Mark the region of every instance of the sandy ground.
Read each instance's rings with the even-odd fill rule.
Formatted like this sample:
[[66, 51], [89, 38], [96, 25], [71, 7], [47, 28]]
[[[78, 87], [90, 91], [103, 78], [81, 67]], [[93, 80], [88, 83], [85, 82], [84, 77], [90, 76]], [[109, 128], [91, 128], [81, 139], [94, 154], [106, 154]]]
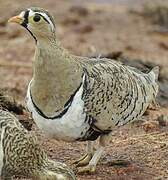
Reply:
[[[108, 0], [104, 1], [98, 0], [89, 1], [75, 0], [51, 0], [45, 1], [31, 0], [27, 1], [23, 0], [12, 1], [8, 0], [0, 0], [0, 76], [1, 88], [8, 90], [17, 101], [24, 104], [24, 99], [28, 83], [32, 76], [32, 62], [35, 45], [31, 36], [22, 28], [14, 24], [8, 25], [7, 21], [11, 16], [15, 15], [27, 7], [34, 6], [39, 6], [48, 9], [55, 16], [58, 37], [64, 46], [71, 52], [78, 55], [89, 56], [96, 56], [116, 51], [122, 51], [124, 55], [132, 59], [137, 58], [145, 62], [151, 62], [168, 68], [168, 34], [156, 33], [156, 26], [151, 24], [148, 20], [134, 12], [143, 10], [143, 3], [148, 1], [128, 0]], [[107, 148], [106, 153], [98, 165], [95, 175], [77, 175], [78, 180], [127, 180], [134, 179], [138, 180], [159, 179], [168, 179], [168, 146], [167, 141], [168, 135], [167, 131], [168, 111], [166, 107], [160, 107], [156, 109], [150, 109], [140, 121], [114, 130], [111, 142]], [[70, 165], [74, 159], [79, 157], [84, 153], [85, 143], [81, 143], [77, 142], [73, 143], [58, 142], [54, 140], [48, 139], [34, 126], [33, 129], [39, 138], [40, 142], [51, 158], [64, 162]], [[125, 164], [114, 164], [112, 160], [124, 160]], [[164, 123], [161, 123], [157, 118], [163, 114]], [[74, 169], [76, 172], [76, 168], [72, 166]]]

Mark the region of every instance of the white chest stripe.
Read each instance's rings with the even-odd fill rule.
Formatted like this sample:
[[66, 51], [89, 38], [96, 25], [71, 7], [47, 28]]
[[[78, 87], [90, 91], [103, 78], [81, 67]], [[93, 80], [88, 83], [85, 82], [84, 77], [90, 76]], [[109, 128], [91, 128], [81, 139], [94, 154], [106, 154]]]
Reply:
[[[46, 134], [57, 139], [61, 139], [65, 141], [73, 141], [81, 137], [81, 132], [85, 133], [89, 128], [89, 126], [85, 121], [86, 115], [83, 111], [84, 107], [84, 103], [82, 99], [83, 89], [83, 83], [77, 92], [76, 93], [70, 106], [67, 111], [62, 117], [53, 119], [47, 119], [40, 115], [36, 110], [31, 100], [30, 93], [30, 83], [28, 88], [27, 95], [27, 106], [29, 110], [32, 114], [33, 118], [35, 121], [38, 127], [43, 130]], [[83, 77], [83, 82], [85, 78], [86, 77]]]

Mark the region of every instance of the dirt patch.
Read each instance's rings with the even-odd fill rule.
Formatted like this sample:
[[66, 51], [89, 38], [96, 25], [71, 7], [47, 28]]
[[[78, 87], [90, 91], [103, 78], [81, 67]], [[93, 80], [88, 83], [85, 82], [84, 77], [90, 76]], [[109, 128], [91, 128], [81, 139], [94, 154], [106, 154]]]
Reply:
[[165, 1], [161, 1], [163, 2], [148, 3], [144, 4], [143, 14], [142, 12], [142, 14], [146, 17], [154, 24], [159, 25], [162, 29], [163, 30], [168, 31], [168, 3]]
[[14, 113], [18, 115], [22, 115], [24, 111], [25, 108], [20, 104], [17, 103], [12, 96], [8, 95], [9, 94], [5, 91], [7, 90], [0, 90], [0, 105], [2, 108], [3, 109], [7, 109], [9, 111]]
[[8, 110], [10, 112], [14, 114], [18, 117], [20, 123], [29, 131], [30, 131], [34, 122], [33, 121], [30, 117], [29, 119], [29, 115], [26, 111], [25, 107], [21, 104], [17, 103], [16, 101], [9, 92], [8, 92], [4, 89], [0, 89], [0, 108], [5, 109], [3, 110]]

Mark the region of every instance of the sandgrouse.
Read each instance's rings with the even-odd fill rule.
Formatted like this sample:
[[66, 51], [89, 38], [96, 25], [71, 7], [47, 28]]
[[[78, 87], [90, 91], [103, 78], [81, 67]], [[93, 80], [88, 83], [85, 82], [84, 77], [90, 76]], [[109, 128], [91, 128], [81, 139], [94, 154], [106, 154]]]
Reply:
[[[37, 7], [33, 7], [21, 12], [18, 16], [13, 17], [8, 21], [20, 24], [28, 30], [36, 41], [36, 47], [34, 59], [34, 68], [33, 77], [29, 84], [27, 92], [27, 106], [39, 128], [41, 128], [49, 136], [58, 140], [71, 141], [88, 141], [87, 148], [87, 153], [77, 161], [78, 166], [83, 166], [78, 169], [80, 173], [85, 172], [94, 172], [97, 164], [103, 152], [106, 145], [108, 144], [111, 133], [114, 127], [124, 125], [135, 120], [142, 116], [150, 103], [155, 100], [158, 90], [157, 80], [159, 71], [158, 67], [153, 68], [150, 72], [146, 73], [141, 72], [135, 68], [127, 66], [113, 60], [105, 58], [91, 58], [76, 56], [71, 54], [61, 46], [57, 38], [55, 24], [52, 16], [45, 10]], [[93, 143], [99, 136], [99, 146], [94, 153]]]
[[36, 137], [32, 135], [20, 124], [18, 119], [15, 116], [8, 112], [0, 109], [0, 173], [1, 179], [6, 180], [11, 180], [13, 175], [21, 177], [33, 178], [35, 180], [74, 180], [76, 179], [74, 174], [65, 164], [48, 159], [47, 155], [45, 153], [41, 148], [37, 141]]

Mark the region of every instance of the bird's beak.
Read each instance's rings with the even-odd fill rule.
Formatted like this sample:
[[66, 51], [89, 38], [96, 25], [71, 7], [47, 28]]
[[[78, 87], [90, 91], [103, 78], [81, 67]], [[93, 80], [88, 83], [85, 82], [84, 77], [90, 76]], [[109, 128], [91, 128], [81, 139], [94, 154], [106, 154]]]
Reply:
[[12, 23], [16, 23], [21, 24], [23, 23], [24, 19], [18, 15], [19, 16], [15, 16], [9, 19], [8, 22]]

